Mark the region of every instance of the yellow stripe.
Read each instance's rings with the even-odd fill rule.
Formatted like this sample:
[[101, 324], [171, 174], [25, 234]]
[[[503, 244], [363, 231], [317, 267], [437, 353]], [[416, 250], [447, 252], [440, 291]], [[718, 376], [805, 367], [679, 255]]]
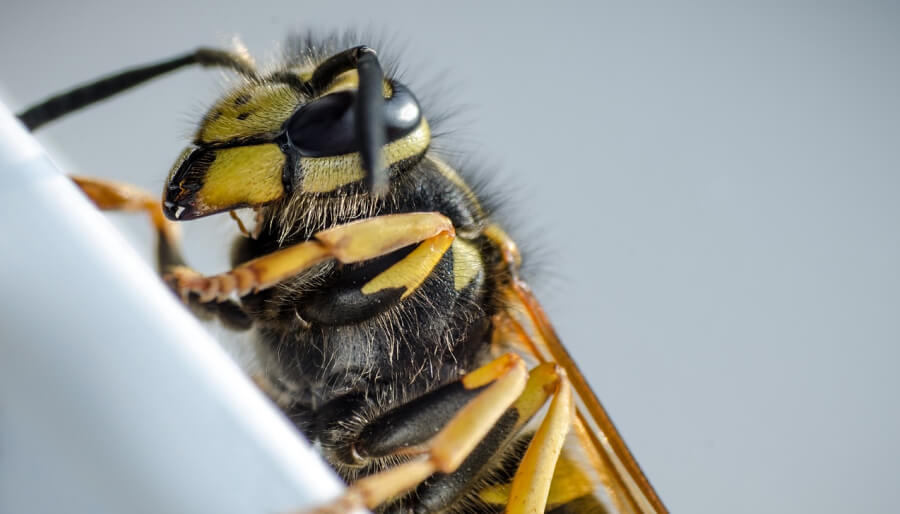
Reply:
[[[317, 193], [331, 192], [345, 185], [362, 180], [365, 176], [359, 153], [353, 153], [336, 156], [300, 158], [300, 164], [303, 171], [302, 190], [306, 192]], [[383, 146], [383, 155], [388, 166], [405, 159], [419, 155], [425, 151], [430, 143], [430, 129], [424, 117], [418, 128], [406, 136]]]
[[471, 243], [458, 239], [454, 239], [452, 246], [454, 283], [454, 289], [460, 291], [470, 284], [482, 269], [483, 265], [477, 249]]

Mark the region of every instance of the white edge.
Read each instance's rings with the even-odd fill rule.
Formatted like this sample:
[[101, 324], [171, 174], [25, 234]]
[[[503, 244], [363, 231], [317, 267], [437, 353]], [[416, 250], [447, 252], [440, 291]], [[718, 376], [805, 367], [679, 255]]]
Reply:
[[235, 363], [163, 286], [155, 273], [57, 168], [14, 116], [0, 102], [0, 283], [5, 288], [0, 316], [0, 512], [109, 513], [129, 512], [280, 513], [323, 502], [334, 497], [343, 489], [337, 477], [253, 385]]

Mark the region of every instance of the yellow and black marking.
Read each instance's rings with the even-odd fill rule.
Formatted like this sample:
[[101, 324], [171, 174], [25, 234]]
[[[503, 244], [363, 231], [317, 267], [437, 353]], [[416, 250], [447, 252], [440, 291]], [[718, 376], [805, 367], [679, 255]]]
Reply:
[[247, 141], [273, 140], [282, 129], [284, 123], [304, 100], [302, 95], [288, 85], [281, 83], [249, 82], [240, 86], [221, 100], [208, 111], [195, 138], [196, 146], [217, 145], [232, 145]]
[[430, 274], [454, 241], [454, 235], [449, 233], [441, 233], [422, 242], [404, 258], [363, 285], [361, 292], [365, 295], [370, 295], [386, 289], [403, 288], [401, 299], [405, 298], [414, 292]]
[[463, 239], [456, 239], [451, 246], [453, 258], [453, 269], [454, 289], [459, 292], [474, 283], [484, 272], [482, 260], [477, 248], [474, 244]]
[[270, 204], [295, 192], [322, 194], [342, 194], [347, 186], [359, 187], [378, 169], [378, 175], [396, 176], [416, 165], [423, 157], [431, 142], [430, 128], [413, 94], [403, 84], [380, 78], [383, 109], [384, 134], [376, 139], [379, 145], [377, 160], [367, 153], [365, 142], [356, 131], [357, 119], [369, 111], [362, 106], [361, 70], [345, 70], [336, 64], [334, 76], [284, 71], [277, 73], [279, 80], [251, 80], [232, 91], [209, 110], [196, 135], [193, 147], [185, 151], [170, 174], [166, 187], [165, 212], [170, 218], [185, 220], [243, 207], [257, 207]]
[[[365, 176], [360, 155], [356, 153], [348, 153], [343, 155], [319, 157], [300, 157], [299, 162], [300, 189], [304, 192], [313, 193], [329, 193], [347, 185], [360, 182]], [[386, 166], [395, 174], [408, 166], [411, 161], [417, 161], [427, 149], [431, 140], [430, 128], [423, 117], [418, 126], [407, 134], [383, 146], [383, 155]]]

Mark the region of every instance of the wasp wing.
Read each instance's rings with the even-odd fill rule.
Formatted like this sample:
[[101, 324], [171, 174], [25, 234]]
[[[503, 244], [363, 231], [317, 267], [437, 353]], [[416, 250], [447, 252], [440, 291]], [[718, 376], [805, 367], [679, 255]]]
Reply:
[[[506, 294], [506, 310], [498, 323], [507, 323], [506, 333], [515, 335], [512, 339], [508, 339], [501, 344], [515, 346], [518, 351], [528, 354], [539, 362], [553, 361], [564, 368], [576, 394], [576, 411], [571, 437], [575, 438], [574, 444], [568, 444], [561, 462], [561, 467], [572, 466], [573, 456], [588, 464], [594, 470], [595, 480], [599, 481], [608, 498], [607, 509], [618, 514], [663, 514], [668, 512], [634, 458], [608, 415], [566, 349], [561, 343], [543, 309], [527, 285], [519, 279], [514, 279]], [[553, 481], [566, 481], [573, 474], [557, 469]]]

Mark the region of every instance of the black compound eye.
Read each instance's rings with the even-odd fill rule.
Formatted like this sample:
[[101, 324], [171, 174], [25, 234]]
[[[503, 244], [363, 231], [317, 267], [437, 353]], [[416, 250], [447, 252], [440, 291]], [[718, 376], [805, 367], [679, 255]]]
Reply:
[[[344, 91], [324, 96], [305, 105], [292, 115], [286, 126], [286, 134], [292, 146], [302, 157], [319, 157], [340, 155], [359, 152], [360, 148], [355, 135], [355, 103], [357, 99], [357, 91]], [[387, 142], [391, 142], [406, 136], [420, 125], [422, 116], [418, 102], [412, 93], [402, 84], [393, 83], [393, 96], [386, 100], [384, 107], [384, 118]]]
[[355, 136], [355, 121], [354, 106], [356, 93], [347, 91], [328, 95], [306, 104], [293, 114], [287, 125], [287, 135], [293, 146], [302, 156], [311, 157], [332, 156], [358, 152], [359, 148]]
[[420, 107], [418, 101], [408, 88], [397, 82], [392, 83], [393, 91], [392, 97], [388, 99], [385, 105], [385, 119], [388, 141], [393, 141], [405, 136], [414, 130], [420, 125], [422, 116]]

